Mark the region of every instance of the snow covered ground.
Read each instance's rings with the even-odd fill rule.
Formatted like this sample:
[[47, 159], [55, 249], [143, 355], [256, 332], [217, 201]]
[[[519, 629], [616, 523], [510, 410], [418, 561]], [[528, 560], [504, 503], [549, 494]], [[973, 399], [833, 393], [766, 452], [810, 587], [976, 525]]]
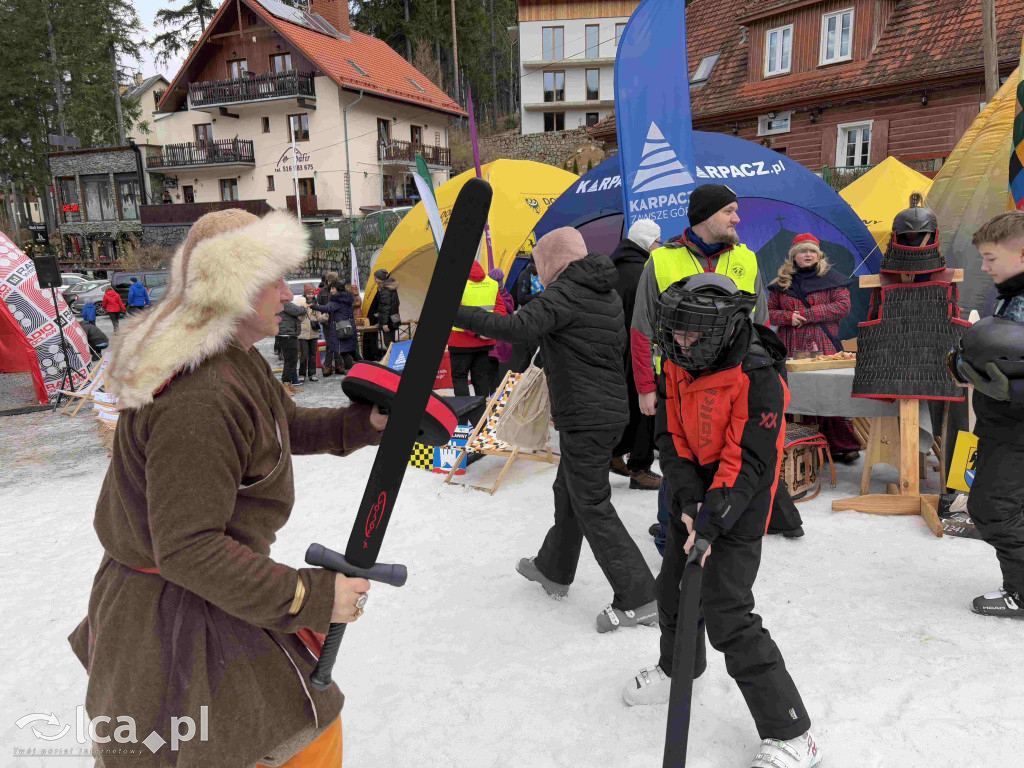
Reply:
[[[365, 616], [348, 632], [335, 676], [344, 691], [345, 766], [391, 766], [660, 766], [664, 736], [665, 708], [627, 708], [619, 691], [636, 670], [657, 660], [658, 630], [641, 627], [598, 636], [593, 622], [611, 593], [587, 547], [568, 599], [555, 602], [513, 570], [517, 558], [535, 553], [551, 520], [553, 467], [521, 461], [496, 495], [442, 485], [442, 477], [410, 468], [380, 557], [409, 565], [410, 581], [401, 590], [374, 584]], [[758, 609], [779, 644], [811, 714], [829, 768], [1021, 766], [1024, 752], [1024, 676], [1021, 661], [1024, 624], [972, 615], [969, 600], [1000, 583], [994, 552], [980, 541], [933, 537], [920, 519], [830, 512], [830, 500], [857, 493], [861, 464], [839, 468], [839, 486], [800, 506], [807, 534], [802, 540], [767, 539], [756, 593]], [[79, 748], [74, 731], [50, 743], [34, 736], [57, 734], [84, 700], [86, 676], [65, 639], [85, 613], [89, 589], [101, 552], [91, 526], [93, 508], [108, 461], [85, 411], [73, 420], [42, 413], [0, 419], [0, 609], [7, 631], [0, 667], [0, 766], [87, 765], [88, 758], [16, 757], [16, 749]], [[296, 457], [296, 508], [274, 549], [275, 558], [298, 566], [312, 540], [343, 549], [374, 453], [370, 448], [348, 458]], [[721, 656], [709, 648], [709, 669], [698, 690], [691, 727], [690, 766], [744, 768], [759, 742], [740, 694], [726, 673]], [[626, 479], [612, 476], [613, 501], [656, 574], [661, 560], [646, 530], [655, 518], [656, 493], [628, 490]], [[344, 402], [336, 378], [308, 385], [298, 401], [304, 405]], [[53, 712], [61, 725], [15, 725], [25, 714]], [[489, 457], [469, 468], [473, 477], [497, 473], [501, 460]], [[879, 467], [874, 486], [879, 493], [896, 471]]]

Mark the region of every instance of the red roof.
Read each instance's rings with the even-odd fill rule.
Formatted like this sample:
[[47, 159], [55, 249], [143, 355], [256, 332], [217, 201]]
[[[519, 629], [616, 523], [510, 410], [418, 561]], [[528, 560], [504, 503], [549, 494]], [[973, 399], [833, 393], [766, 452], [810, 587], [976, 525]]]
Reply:
[[[839, 100], [855, 93], [897, 92], [949, 80], [980, 77], [983, 65], [980, 4], [957, 0], [903, 0], [897, 4], [870, 58], [753, 83], [749, 83], [748, 44], [743, 42], [737, 19], [754, 8], [759, 12], [776, 6], [780, 13], [799, 2], [752, 2], [748, 0], [694, 0], [687, 9], [689, 72], [694, 72], [704, 56], [718, 52], [722, 53], [707, 83], [690, 89], [693, 120], [754, 114], [760, 110]], [[999, 44], [998, 59], [1005, 66], [1018, 62], [1024, 26], [1024, 13], [1020, 12], [1020, 0], [995, 0]], [[597, 136], [614, 135], [614, 114], [591, 129]]]
[[[465, 111], [451, 98], [383, 41], [353, 30], [349, 34], [350, 40], [336, 38], [277, 18], [256, 2], [243, 1], [248, 7], [292, 43], [311, 61], [340, 86], [399, 101], [421, 105], [443, 112], [458, 115], [466, 115]], [[165, 96], [170, 96], [199, 50], [216, 27], [216, 23], [226, 9], [234, 5], [233, 0], [226, 0], [190, 54]], [[367, 74], [362, 75], [351, 66], [351, 60]]]

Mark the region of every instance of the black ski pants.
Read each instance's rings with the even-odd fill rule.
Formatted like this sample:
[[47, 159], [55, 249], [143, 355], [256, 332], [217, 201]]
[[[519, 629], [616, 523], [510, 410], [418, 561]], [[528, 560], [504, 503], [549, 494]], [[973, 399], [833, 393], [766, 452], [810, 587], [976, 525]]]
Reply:
[[308, 339], [301, 338], [298, 340], [299, 346], [299, 360], [298, 375], [301, 377], [312, 377], [316, 376], [318, 351], [318, 338]]
[[555, 523], [549, 530], [534, 563], [546, 577], [560, 584], [573, 583], [584, 537], [589, 544], [597, 562], [612, 588], [613, 594], [612, 607], [624, 611], [638, 608], [655, 600], [655, 580], [637, 545], [619, 518], [612, 503], [608, 469], [611, 458], [611, 448], [617, 441], [622, 427], [612, 429], [560, 432], [560, 461], [553, 486]]
[[[714, 543], [704, 567], [696, 657], [694, 661], [694, 677], [699, 676], [706, 667], [705, 632], [713, 647], [724, 655], [728, 673], [737, 683], [756, 725], [760, 738], [787, 740], [799, 736], [811, 727], [809, 717], [777, 646], [755, 612], [752, 589], [759, 568], [764, 527], [771, 500], [771, 488], [765, 488], [755, 496], [732, 530]], [[672, 509], [663, 565], [657, 581], [661, 646], [660, 666], [667, 675], [672, 675], [674, 645], [680, 598], [680, 582], [686, 558], [683, 550], [688, 534], [679, 511]]]
[[491, 365], [489, 354], [491, 346], [469, 348], [449, 347], [454, 392], [454, 396], [470, 396], [469, 381], [471, 376], [474, 395], [486, 397], [491, 394]]
[[995, 548], [1002, 574], [1004, 589], [1024, 596], [1024, 477], [1021, 472], [1024, 462], [1024, 449], [987, 438], [981, 438], [978, 443], [976, 473], [969, 495], [968, 504], [970, 515], [983, 539]]
[[298, 337], [280, 336], [280, 346], [283, 358], [282, 383], [295, 384], [297, 380], [296, 369], [299, 353]]
[[619, 442], [613, 450], [613, 456], [618, 458], [628, 454], [627, 469], [632, 472], [647, 471], [653, 466], [655, 442], [655, 416], [644, 416], [640, 409], [638, 396], [630, 364], [627, 370], [627, 398], [629, 406], [629, 421]]

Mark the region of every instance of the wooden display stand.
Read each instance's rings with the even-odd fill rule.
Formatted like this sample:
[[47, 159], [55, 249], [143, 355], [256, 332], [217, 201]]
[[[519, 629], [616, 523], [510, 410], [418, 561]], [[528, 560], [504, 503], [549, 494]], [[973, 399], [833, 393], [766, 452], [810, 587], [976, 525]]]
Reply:
[[[899, 401], [899, 417], [875, 417], [871, 419], [866, 441], [865, 462], [859, 496], [833, 501], [832, 511], [854, 511], [884, 515], [920, 515], [936, 537], [943, 537], [942, 525], [938, 517], [938, 494], [920, 494], [920, 467], [919, 463], [920, 441], [920, 401], [915, 399], [903, 399]], [[888, 484], [887, 494], [869, 494], [871, 470], [877, 463], [887, 463], [899, 469], [899, 484]], [[902, 275], [861, 275], [860, 288], [875, 288], [905, 281]], [[945, 282], [963, 282], [963, 269], [947, 269], [931, 276], [933, 280]], [[948, 445], [947, 428], [944, 423], [941, 445]], [[940, 465], [944, 467], [944, 460], [940, 456]]]

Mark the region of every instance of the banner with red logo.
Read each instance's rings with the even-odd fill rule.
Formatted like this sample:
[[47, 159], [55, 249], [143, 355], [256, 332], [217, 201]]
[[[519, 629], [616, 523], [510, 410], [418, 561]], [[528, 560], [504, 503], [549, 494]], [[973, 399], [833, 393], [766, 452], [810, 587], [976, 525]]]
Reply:
[[65, 356], [61, 349], [58, 322], [63, 326], [69, 365], [76, 390], [85, 381], [90, 355], [86, 336], [58, 289], [57, 296], [59, 315], [55, 312], [51, 291], [39, 287], [34, 263], [0, 231], [0, 297], [35, 351], [48, 396], [52, 399], [61, 385], [65, 363]]

